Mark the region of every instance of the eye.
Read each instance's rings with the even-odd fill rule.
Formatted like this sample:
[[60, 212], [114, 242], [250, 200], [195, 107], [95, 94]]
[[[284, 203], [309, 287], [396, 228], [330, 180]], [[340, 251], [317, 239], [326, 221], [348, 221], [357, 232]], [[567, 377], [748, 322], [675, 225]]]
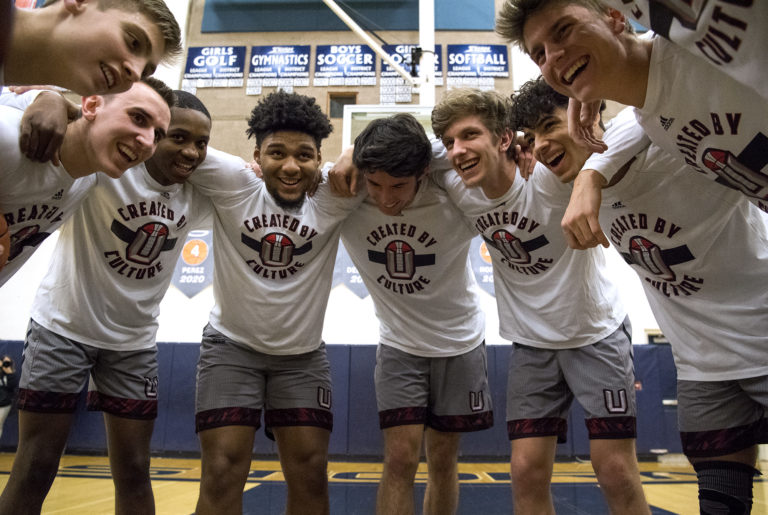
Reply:
[[172, 134], [167, 137], [175, 143], [183, 143], [185, 139], [181, 134]]
[[567, 23], [559, 27], [556, 33], [557, 40], [560, 41], [567, 36], [568, 32], [569, 32], [572, 25], [573, 24]]
[[207, 148], [208, 142], [206, 141], [200, 141], [197, 143], [197, 147], [201, 150], [203, 150]]
[[443, 139], [442, 142], [444, 146], [447, 150], [451, 150], [453, 146], [453, 140]]
[[136, 124], [140, 126], [144, 126], [148, 123], [146, 118], [142, 113], [138, 112], [135, 112], [130, 114], [132, 121]]

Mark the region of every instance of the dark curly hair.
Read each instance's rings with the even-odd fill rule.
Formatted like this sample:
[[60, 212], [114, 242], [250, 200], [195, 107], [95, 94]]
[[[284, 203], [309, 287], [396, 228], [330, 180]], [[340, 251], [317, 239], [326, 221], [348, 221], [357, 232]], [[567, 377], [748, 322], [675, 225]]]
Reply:
[[269, 135], [278, 131], [295, 131], [305, 133], [313, 137], [317, 147], [319, 150], [322, 141], [332, 132], [333, 128], [328, 118], [316, 103], [315, 99], [304, 95], [282, 91], [278, 91], [270, 94], [259, 101], [252, 111], [248, 122], [247, 137], [255, 137], [257, 146], [261, 146], [264, 139]]
[[356, 138], [354, 142], [353, 163], [362, 173], [373, 173], [379, 171], [383, 171], [394, 177], [420, 177], [425, 171], [432, 157], [432, 147], [423, 127], [410, 113], [400, 113], [392, 116], [373, 120]]
[[[511, 98], [511, 104], [508, 121], [509, 127], [516, 131], [522, 131], [526, 129], [535, 129], [544, 117], [553, 113], [559, 108], [568, 109], [569, 98], [557, 92], [548, 85], [541, 76], [536, 79], [528, 80]], [[604, 110], [606, 106], [604, 100], [601, 104], [600, 113]], [[601, 119], [599, 126], [603, 127]]]

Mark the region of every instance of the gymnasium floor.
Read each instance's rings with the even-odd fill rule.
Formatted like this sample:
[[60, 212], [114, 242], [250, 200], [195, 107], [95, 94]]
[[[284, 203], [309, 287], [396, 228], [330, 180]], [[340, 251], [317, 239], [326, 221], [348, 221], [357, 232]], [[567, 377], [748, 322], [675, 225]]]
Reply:
[[[68, 455], [63, 457], [58, 475], [43, 508], [43, 514], [113, 514], [113, 490], [107, 458], [101, 457]], [[654, 515], [667, 514], [698, 515], [696, 476], [682, 457], [673, 456], [661, 462], [640, 462], [644, 488]], [[506, 463], [461, 463], [460, 468], [461, 493], [459, 515], [498, 515], [511, 513], [508, 469]], [[196, 502], [200, 475], [200, 462], [196, 459], [153, 458], [152, 463], [153, 485], [158, 515], [187, 515], [192, 513]], [[375, 502], [376, 486], [381, 473], [381, 463], [331, 461], [329, 468], [331, 514], [372, 514]], [[599, 515], [607, 512], [589, 463], [570, 462], [555, 464], [552, 490], [558, 515]], [[245, 514], [281, 514], [284, 507], [285, 488], [277, 461], [253, 461], [250, 476], [243, 495]], [[761, 478], [755, 485], [755, 502], [752, 514], [768, 514], [768, 480]], [[5, 485], [14, 455], [4, 452], [0, 457], [0, 487]], [[425, 469], [421, 468], [417, 478], [417, 495], [420, 500], [423, 496]], [[768, 462], [762, 461], [761, 470], [768, 470]]]

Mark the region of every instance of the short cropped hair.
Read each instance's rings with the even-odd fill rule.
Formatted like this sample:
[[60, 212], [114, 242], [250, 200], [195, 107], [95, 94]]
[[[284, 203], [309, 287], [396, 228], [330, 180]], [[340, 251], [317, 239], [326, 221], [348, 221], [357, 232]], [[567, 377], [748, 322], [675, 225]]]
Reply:
[[478, 116], [486, 128], [496, 136], [502, 136], [507, 129], [508, 100], [494, 91], [484, 91], [468, 88], [461, 88], [447, 91], [432, 111], [431, 119], [433, 131], [438, 138], [442, 138], [451, 125], [461, 119], [471, 116]]
[[[541, 77], [527, 81], [511, 98], [511, 105], [509, 113], [509, 126], [516, 131], [523, 131], [527, 129], [535, 129], [544, 117], [552, 114], [558, 109], [567, 109], [569, 101], [568, 97], [557, 92]], [[600, 108], [601, 114], [607, 104], [603, 101]], [[602, 115], [600, 125], [602, 129]]]
[[507, 41], [516, 45], [527, 54], [529, 49], [525, 48], [523, 33], [526, 21], [531, 17], [541, 11], [552, 6], [557, 6], [571, 4], [579, 5], [597, 13], [606, 13], [608, 8], [598, 0], [506, 0], [498, 13], [495, 29], [497, 33]]
[[194, 95], [186, 91], [180, 90], [175, 90], [173, 91], [176, 101], [174, 107], [185, 109], [192, 109], [200, 112], [206, 116], [210, 121], [211, 116], [206, 107], [200, 99]]
[[173, 91], [162, 81], [153, 77], [145, 77], [140, 81], [148, 86], [158, 93], [168, 106], [170, 108], [174, 107], [176, 102], [176, 98]]
[[248, 123], [249, 128], [245, 131], [248, 137], [254, 137], [259, 148], [266, 136], [279, 131], [293, 131], [305, 133], [312, 136], [318, 149], [320, 149], [321, 142], [332, 132], [333, 128], [328, 118], [321, 110], [314, 98], [294, 93], [287, 93], [281, 90], [271, 93], [259, 101], [252, 111]]
[[[172, 13], [163, 0], [98, 0], [96, 4], [97, 8], [102, 11], [109, 9], [117, 9], [128, 12], [137, 12], [144, 15], [157, 26], [164, 40], [164, 45], [163, 55], [165, 59], [172, 59], [182, 54], [181, 33], [178, 23]], [[45, 8], [59, 0], [47, 0], [44, 5]]]
[[417, 121], [413, 115], [406, 113], [400, 113], [384, 118], [374, 119], [355, 139], [354, 143], [353, 160], [354, 165], [363, 173], [374, 173], [381, 170], [394, 177], [414, 177], [419, 178], [426, 170], [432, 157], [432, 149], [431, 144], [422, 125]]

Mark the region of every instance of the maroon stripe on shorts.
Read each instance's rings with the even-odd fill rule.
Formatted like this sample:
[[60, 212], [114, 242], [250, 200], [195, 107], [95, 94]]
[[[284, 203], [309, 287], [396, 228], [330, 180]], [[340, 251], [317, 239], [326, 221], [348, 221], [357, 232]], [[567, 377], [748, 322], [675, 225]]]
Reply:
[[18, 390], [17, 409], [34, 412], [57, 413], [71, 413], [75, 411], [77, 404], [79, 393], [44, 392], [21, 388]]
[[736, 427], [717, 430], [690, 432], [680, 432], [684, 455], [691, 457], [713, 457], [733, 453], [761, 443], [768, 443], [768, 419], [763, 418], [752, 423]]
[[157, 416], [158, 403], [157, 400], [147, 400], [129, 399], [110, 396], [96, 391], [89, 391], [87, 397], [87, 408], [91, 411], [102, 411], [114, 415], [126, 418], [141, 420], [154, 420]]
[[265, 426], [270, 427], [297, 426], [316, 426], [331, 431], [333, 427], [333, 416], [331, 412], [326, 410], [311, 408], [291, 408], [289, 409], [273, 409], [265, 411]]
[[493, 411], [488, 411], [470, 415], [439, 416], [429, 413], [427, 421], [427, 426], [439, 431], [448, 432], [467, 432], [483, 430], [492, 427], [493, 423]]
[[257, 430], [260, 426], [261, 410], [241, 407], [230, 407], [226, 408], [217, 408], [200, 412], [195, 415], [196, 432], [202, 431], [219, 427], [234, 425], [247, 426], [254, 426]]
[[427, 419], [427, 411], [426, 407], [409, 407], [407, 408], [399, 408], [387, 410], [379, 412], [379, 418], [380, 428], [384, 429], [395, 426], [415, 424], [425, 424]]
[[558, 443], [565, 443], [567, 440], [567, 423], [566, 419], [551, 417], [549, 418], [523, 419], [512, 420], [507, 422], [507, 428], [509, 439], [512, 440], [520, 438], [535, 437], [557, 436]]
[[585, 423], [587, 427], [590, 439], [621, 439], [636, 438], [636, 418], [631, 416], [624, 417], [611, 417], [586, 419]]

